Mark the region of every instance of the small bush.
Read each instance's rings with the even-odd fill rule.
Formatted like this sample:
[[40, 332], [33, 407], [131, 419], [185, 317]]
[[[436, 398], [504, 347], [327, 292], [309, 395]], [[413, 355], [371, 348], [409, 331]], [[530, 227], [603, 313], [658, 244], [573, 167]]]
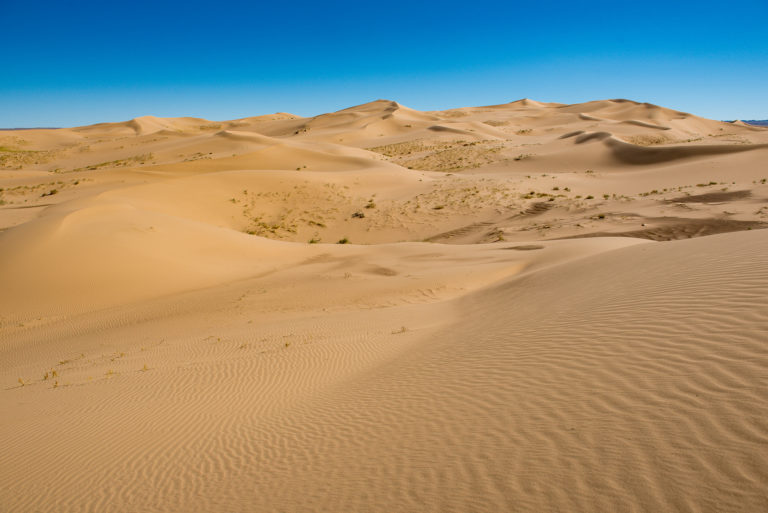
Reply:
[[345, 237], [341, 239], [336, 243], [339, 244], [348, 244], [349, 242], [348, 238]]

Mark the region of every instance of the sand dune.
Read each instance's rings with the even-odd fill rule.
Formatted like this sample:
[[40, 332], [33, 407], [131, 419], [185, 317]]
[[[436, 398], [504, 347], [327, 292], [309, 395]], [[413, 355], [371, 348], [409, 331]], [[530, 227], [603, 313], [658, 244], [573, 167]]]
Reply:
[[604, 100], [571, 105], [523, 99], [507, 104], [422, 112], [385, 99], [307, 118], [283, 112], [224, 121], [146, 116], [127, 121], [53, 130], [0, 132], [0, 407], [0, 511], [436, 511], [664, 511], [739, 512], [768, 510], [768, 346], [768, 230], [768, 129], [711, 120], [663, 107], [626, 100]]
[[577, 131], [560, 137], [565, 139], [573, 137], [575, 143], [579, 144], [596, 141], [601, 141], [610, 150], [613, 157], [621, 163], [636, 165], [657, 164], [679, 159], [701, 157], [708, 157], [714, 155], [768, 149], [768, 144], [742, 145], [728, 145], [724, 144], [712, 145], [678, 146], [657, 147], [653, 148], [635, 145], [621, 140], [609, 132], [589, 132]]

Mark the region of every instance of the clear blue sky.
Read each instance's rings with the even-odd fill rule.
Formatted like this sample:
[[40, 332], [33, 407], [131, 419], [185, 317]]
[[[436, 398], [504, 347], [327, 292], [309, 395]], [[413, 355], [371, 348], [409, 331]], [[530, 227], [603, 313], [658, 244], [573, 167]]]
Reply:
[[385, 97], [421, 110], [502, 103], [522, 98], [569, 103], [608, 98], [625, 98], [651, 102], [717, 119], [768, 119], [768, 0], [675, 2], [650, 0], [639, 2], [589, 0], [585, 2], [413, 1], [366, 2], [360, 1], [269, 2], [249, 1], [58, 1], [2, 0], [0, 4], [0, 46], [4, 60], [0, 69], [0, 127], [31, 126], [70, 126], [128, 119], [145, 114], [226, 119], [282, 111], [309, 116]]

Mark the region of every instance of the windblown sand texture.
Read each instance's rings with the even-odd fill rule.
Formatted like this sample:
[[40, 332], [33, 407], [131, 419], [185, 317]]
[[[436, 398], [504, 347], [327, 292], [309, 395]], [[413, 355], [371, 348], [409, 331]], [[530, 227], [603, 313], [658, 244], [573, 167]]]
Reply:
[[526, 101], [425, 113], [382, 100], [310, 118], [283, 113], [218, 122], [195, 118], [141, 118], [72, 129], [0, 131], [0, 512], [564, 512], [768, 512], [768, 230], [768, 128], [715, 121], [648, 104], [619, 99], [568, 105]]

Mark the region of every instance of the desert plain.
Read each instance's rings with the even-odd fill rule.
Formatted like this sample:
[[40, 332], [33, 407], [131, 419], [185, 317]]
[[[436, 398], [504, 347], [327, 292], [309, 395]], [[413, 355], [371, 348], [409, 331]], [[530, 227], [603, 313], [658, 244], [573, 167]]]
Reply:
[[571, 105], [528, 101], [424, 113], [384, 99], [311, 118], [282, 113], [226, 121], [151, 117], [73, 128], [0, 131], [0, 511], [6, 512], [663, 512], [768, 512], [768, 152], [768, 128], [715, 120], [631, 100], [606, 100]]

